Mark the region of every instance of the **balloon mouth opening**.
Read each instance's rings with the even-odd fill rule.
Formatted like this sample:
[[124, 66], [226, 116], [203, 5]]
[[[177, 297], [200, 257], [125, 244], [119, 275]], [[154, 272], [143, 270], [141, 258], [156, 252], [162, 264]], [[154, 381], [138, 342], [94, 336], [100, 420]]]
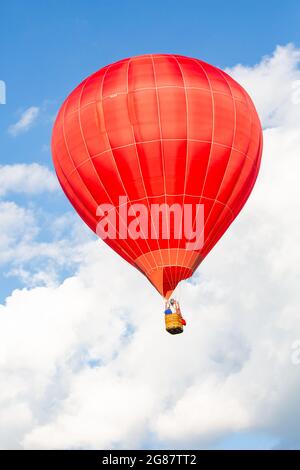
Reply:
[[152, 251], [144, 254], [135, 260], [135, 264], [149, 280], [156, 289], [165, 299], [169, 299], [179, 282], [192, 276], [193, 272], [200, 263], [202, 259], [198, 251], [189, 251], [185, 249], [165, 249]]
[[176, 265], [170, 266], [160, 267], [153, 271], [147, 276], [150, 281], [159, 293], [167, 300], [170, 298], [173, 292], [181, 280], [189, 278], [192, 274], [192, 270], [186, 267]]

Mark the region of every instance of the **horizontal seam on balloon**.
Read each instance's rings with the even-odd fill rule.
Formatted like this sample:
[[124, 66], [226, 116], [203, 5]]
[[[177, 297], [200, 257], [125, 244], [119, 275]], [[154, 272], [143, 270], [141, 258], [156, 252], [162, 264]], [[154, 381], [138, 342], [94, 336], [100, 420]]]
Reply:
[[[107, 149], [99, 153], [92, 156], [91, 159], [97, 158], [100, 156], [112, 151], [112, 150], [116, 150], [126, 148], [138, 144], [142, 144], [153, 143], [163, 141], [185, 141], [201, 143], [205, 143], [209, 144], [212, 142], [210, 141], [194, 139], [174, 138], [164, 138], [162, 139], [156, 139], [152, 140], [135, 142], [112, 148]], [[242, 155], [254, 163], [255, 159], [253, 159], [248, 155], [241, 151], [233, 147], [228, 146], [228, 145], [216, 142], [213, 142], [213, 145], [215, 145], [234, 150]], [[67, 176], [69, 177], [72, 173], [76, 171], [76, 169], [80, 167], [90, 160], [90, 158], [88, 158], [75, 167]]]
[[[87, 103], [81, 106], [81, 110], [82, 109], [96, 103], [101, 103], [109, 98], [111, 99], [119, 95], [124, 95], [138, 92], [140, 91], [155, 90], [155, 87], [146, 87], [142, 88], [138, 88], [130, 91], [131, 92], [121, 91], [113, 92], [109, 95], [105, 96], [101, 99], [94, 100]], [[163, 86], [159, 86], [156, 88], [161, 89], [176, 88], [181, 89], [185, 87], [177, 85], [165, 85]], [[187, 90], [199, 90], [204, 91], [210, 93], [210, 90], [205, 88], [199, 87], [186, 87]], [[229, 96], [228, 93], [216, 90], [212, 90], [214, 94], [218, 94], [226, 96]], [[241, 99], [234, 97], [235, 101], [237, 101], [246, 105], [247, 103]], [[78, 109], [68, 112], [68, 116], [75, 114], [78, 110]]]
[[[145, 270], [145, 275], [148, 276], [153, 272], [160, 268], [164, 268], [163, 269], [167, 267], [174, 267], [174, 266], [185, 270], [192, 271], [190, 267], [183, 265], [165, 264], [163, 265], [157, 267], [159, 268], [154, 268], [147, 272]], [[136, 261], [133, 262], [136, 264]], [[202, 260], [201, 258], [201, 260], [200, 263]]]
[[[211, 201], [216, 202], [220, 204], [229, 210], [233, 217], [233, 211], [228, 205], [217, 199], [207, 197], [199, 195], [192, 195], [187, 193], [175, 194], [167, 194], [163, 193], [158, 195], [148, 196], [148, 198], [148, 199], [153, 198], [172, 197], [179, 197], [183, 196], [190, 197], [198, 199], [205, 199]], [[127, 205], [127, 202], [123, 202], [125, 203], [120, 204], [117, 206], [113, 206], [111, 210], [105, 212], [109, 213], [118, 208], [123, 207]], [[147, 198], [143, 196], [143, 198], [136, 199], [134, 200], [130, 200], [130, 203], [133, 204], [142, 201]], [[173, 203], [176, 204], [176, 202]]]

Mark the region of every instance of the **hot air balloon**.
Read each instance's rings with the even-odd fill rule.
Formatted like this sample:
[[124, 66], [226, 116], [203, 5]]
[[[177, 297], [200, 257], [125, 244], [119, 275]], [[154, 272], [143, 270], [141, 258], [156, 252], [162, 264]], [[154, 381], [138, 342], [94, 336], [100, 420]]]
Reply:
[[[55, 169], [62, 188], [77, 212], [90, 228], [101, 236], [110, 247], [129, 263], [143, 273], [165, 299], [169, 298], [179, 282], [190, 277], [234, 220], [249, 197], [259, 171], [262, 149], [262, 130], [256, 110], [248, 94], [235, 80], [222, 70], [200, 60], [179, 55], [149, 54], [122, 60], [102, 68], [84, 80], [66, 99], [59, 112], [53, 129], [52, 148]], [[159, 225], [158, 220], [165, 221], [163, 230]]]

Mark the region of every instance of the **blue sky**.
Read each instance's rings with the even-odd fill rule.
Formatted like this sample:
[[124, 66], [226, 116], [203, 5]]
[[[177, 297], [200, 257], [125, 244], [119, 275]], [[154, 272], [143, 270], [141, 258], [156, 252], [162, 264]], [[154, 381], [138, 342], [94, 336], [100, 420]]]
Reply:
[[[292, 0], [267, 2], [216, 1], [210, 2], [185, 0], [184, 2], [164, 1], [90, 1], [69, 0], [40, 2], [31, 0], [25, 2], [10, 0], [1, 3], [0, 51], [0, 79], [5, 81], [7, 88], [7, 105], [0, 105], [0, 165], [25, 164], [37, 163], [52, 168], [50, 149], [51, 130], [56, 113], [63, 99], [86, 76], [105, 65], [124, 57], [153, 52], [172, 52], [200, 58], [222, 68], [232, 68], [238, 64], [251, 67], [260, 62], [265, 55], [272, 55], [277, 45], [293, 43], [296, 48], [300, 46], [300, 3]], [[39, 222], [39, 231], [34, 238], [36, 242], [46, 243], [55, 238], [54, 230], [49, 228], [51, 221], [72, 211], [62, 192], [49, 190], [35, 195], [16, 194], [11, 190], [9, 200], [29, 211], [33, 211]], [[217, 448], [267, 448], [277, 445], [277, 436], [270, 430], [233, 433], [211, 447]], [[0, 279], [0, 299], [1, 303], [15, 289], [24, 286], [24, 280], [10, 273], [12, 267], [4, 264]], [[25, 110], [33, 107], [39, 108], [39, 115], [29, 132], [14, 136], [8, 129], [19, 120]], [[63, 279], [76, 269], [76, 265], [65, 263], [58, 270], [59, 279]], [[45, 262], [33, 260], [27, 265], [34, 273]], [[66, 237], [68, 225], [55, 237]], [[83, 230], [84, 236], [88, 237], [87, 231]]]
[[[300, 41], [300, 2], [288, 0], [284, 3], [274, 0], [271, 5], [267, 2], [216, 1], [212, 2], [192, 1], [178, 2], [168, 1], [89, 1], [49, 1], [42, 4], [34, 1], [24, 2], [11, 0], [3, 3], [1, 10], [2, 19], [0, 37], [1, 69], [2, 79], [8, 83], [8, 104], [5, 114], [8, 120], [17, 107], [40, 103], [47, 99], [60, 101], [80, 80], [102, 66], [124, 57], [151, 52], [174, 52], [197, 57], [222, 67], [229, 67], [239, 63], [252, 65], [260, 61], [262, 56], [272, 53], [276, 45], [292, 42], [297, 46]], [[40, 138], [43, 143], [48, 136], [40, 132]]]
[[[50, 154], [44, 148], [49, 144], [51, 133], [51, 120], [65, 96], [85, 77], [106, 64], [128, 56], [152, 52], [174, 52], [197, 57], [221, 67], [230, 67], [238, 63], [252, 65], [260, 61], [261, 57], [272, 53], [276, 45], [292, 42], [297, 46], [300, 42], [300, 4], [296, 1], [286, 1], [283, 8], [281, 1], [274, 1], [271, 6], [266, 2], [217, 1], [213, 2], [189, 1], [182, 2], [164, 1], [88, 1], [50, 1], [42, 4], [35, 1], [24, 2], [12, 0], [1, 5], [0, 55], [1, 59], [0, 79], [7, 83], [7, 106], [0, 108], [1, 163], [15, 162], [36, 161], [51, 165]], [[20, 110], [34, 105], [46, 107], [48, 114], [31, 135], [25, 135], [20, 139], [11, 139], [6, 130]]]
[[[298, 2], [289, 0], [284, 3], [276, 0], [270, 5], [266, 2], [215, 1], [209, 2], [188, 0], [184, 2], [162, 1], [57, 1], [51, 0], [43, 4], [36, 1], [25, 2], [12, 0], [1, 5], [0, 55], [1, 59], [0, 78], [7, 83], [7, 105], [0, 107], [0, 130], [1, 164], [37, 162], [51, 167], [50, 143], [53, 120], [60, 105], [69, 92], [84, 78], [102, 66], [128, 56], [154, 52], [173, 52], [197, 57], [224, 68], [238, 64], [253, 65], [259, 62], [264, 55], [271, 54], [277, 44], [300, 43], [300, 6]], [[6, 130], [20, 117], [21, 112], [31, 106], [42, 108], [42, 117], [29, 133], [25, 133], [19, 138], [12, 138]], [[68, 202], [59, 195], [43, 194], [43, 204], [57, 213], [69, 209]], [[15, 281], [5, 280], [2, 284], [2, 294], [7, 294]]]
[[[256, 1], [248, 2], [231, 1], [227, 2], [219, 1], [209, 2], [188, 0], [184, 2], [160, 1], [55, 1], [51, 0], [42, 4], [36, 1], [23, 2], [12, 0], [1, 5], [0, 54], [1, 60], [0, 79], [7, 83], [7, 105], [0, 108], [1, 163], [37, 161], [51, 166], [51, 155], [45, 150], [50, 141], [52, 119], [63, 99], [83, 78], [106, 64], [128, 56], [152, 52], [174, 52], [197, 57], [224, 68], [238, 64], [253, 65], [260, 61], [261, 57], [272, 53], [276, 45], [292, 42], [297, 46], [300, 42], [300, 2], [288, 0], [284, 3], [276, 0], [272, 3]], [[33, 105], [45, 107], [47, 112], [39, 126], [34, 129], [32, 133], [23, 135], [21, 139], [13, 139], [5, 132], [21, 110]]]

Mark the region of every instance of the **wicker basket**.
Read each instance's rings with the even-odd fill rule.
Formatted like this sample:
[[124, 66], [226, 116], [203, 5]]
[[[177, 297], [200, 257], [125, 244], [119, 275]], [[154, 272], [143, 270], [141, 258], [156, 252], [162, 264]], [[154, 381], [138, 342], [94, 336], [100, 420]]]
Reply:
[[179, 334], [183, 332], [183, 326], [181, 321], [181, 317], [182, 316], [177, 313], [174, 313], [170, 314], [165, 314], [165, 320], [166, 330], [171, 334]]

